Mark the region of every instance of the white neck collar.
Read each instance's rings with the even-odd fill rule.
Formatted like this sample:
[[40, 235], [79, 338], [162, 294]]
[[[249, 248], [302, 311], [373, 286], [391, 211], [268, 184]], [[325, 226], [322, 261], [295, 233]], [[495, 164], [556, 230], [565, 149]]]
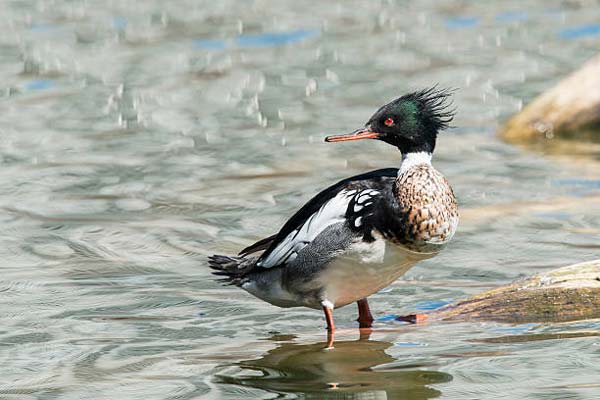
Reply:
[[432, 154], [428, 152], [412, 152], [402, 155], [402, 160], [398, 174], [402, 174], [407, 171], [411, 168], [417, 165], [424, 164], [431, 165]]

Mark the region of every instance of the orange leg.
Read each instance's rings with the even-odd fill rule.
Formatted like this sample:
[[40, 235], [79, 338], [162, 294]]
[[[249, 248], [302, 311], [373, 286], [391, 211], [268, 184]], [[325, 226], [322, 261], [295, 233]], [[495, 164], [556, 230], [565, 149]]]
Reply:
[[326, 305], [323, 305], [323, 311], [324, 311], [327, 324], [327, 342], [326, 349], [331, 349], [333, 348], [335, 327], [333, 318], [332, 309]]
[[334, 334], [332, 331], [328, 331], [327, 336], [327, 343], [325, 349], [327, 350], [332, 349], [334, 348], [333, 343], [334, 345]]
[[374, 319], [370, 311], [369, 305], [367, 299], [365, 298], [357, 301], [359, 316], [357, 320], [359, 323], [359, 328], [371, 328]]
[[327, 324], [327, 326], [328, 332], [332, 333], [335, 331], [335, 327], [333, 318], [332, 309], [324, 305], [323, 307], [323, 311], [324, 311]]

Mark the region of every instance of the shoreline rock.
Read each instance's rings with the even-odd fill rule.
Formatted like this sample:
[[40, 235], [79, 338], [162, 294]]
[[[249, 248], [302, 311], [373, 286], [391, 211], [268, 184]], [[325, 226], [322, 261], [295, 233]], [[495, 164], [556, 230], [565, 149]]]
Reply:
[[432, 311], [428, 316], [434, 320], [452, 321], [466, 321], [481, 320], [517, 323], [542, 322], [564, 322], [600, 318], [600, 260], [595, 260], [572, 265], [518, 280], [510, 284], [475, 295]]
[[596, 141], [600, 140], [600, 55], [587, 62], [579, 69], [562, 80], [555, 86], [537, 97], [520, 112], [508, 120], [499, 131], [499, 135], [509, 142], [528, 141], [539, 139], [551, 139], [555, 137]]

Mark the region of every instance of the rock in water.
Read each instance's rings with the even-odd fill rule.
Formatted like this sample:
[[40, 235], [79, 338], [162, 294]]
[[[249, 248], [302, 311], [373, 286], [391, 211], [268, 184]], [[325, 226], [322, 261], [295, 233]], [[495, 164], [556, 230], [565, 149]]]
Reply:
[[530, 322], [561, 322], [600, 318], [600, 260], [572, 265], [517, 281], [509, 285], [500, 287], [456, 302], [433, 311], [429, 316], [433, 319], [457, 321], [474, 320], [486, 320], [523, 323]]
[[510, 119], [500, 130], [500, 135], [508, 141], [526, 141], [541, 138], [550, 138], [554, 137], [594, 139], [600, 137], [600, 55], [588, 62], [580, 69], [561, 81], [554, 87], [536, 98], [519, 113]]

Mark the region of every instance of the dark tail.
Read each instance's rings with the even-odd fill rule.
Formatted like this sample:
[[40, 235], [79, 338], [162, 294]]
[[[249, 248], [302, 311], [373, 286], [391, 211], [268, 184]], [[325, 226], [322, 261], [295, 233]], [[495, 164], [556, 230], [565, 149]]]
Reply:
[[208, 258], [209, 267], [213, 269], [213, 274], [222, 278], [218, 280], [226, 284], [241, 286], [245, 281], [245, 277], [254, 269], [256, 257], [248, 258], [234, 256], [214, 255]]

